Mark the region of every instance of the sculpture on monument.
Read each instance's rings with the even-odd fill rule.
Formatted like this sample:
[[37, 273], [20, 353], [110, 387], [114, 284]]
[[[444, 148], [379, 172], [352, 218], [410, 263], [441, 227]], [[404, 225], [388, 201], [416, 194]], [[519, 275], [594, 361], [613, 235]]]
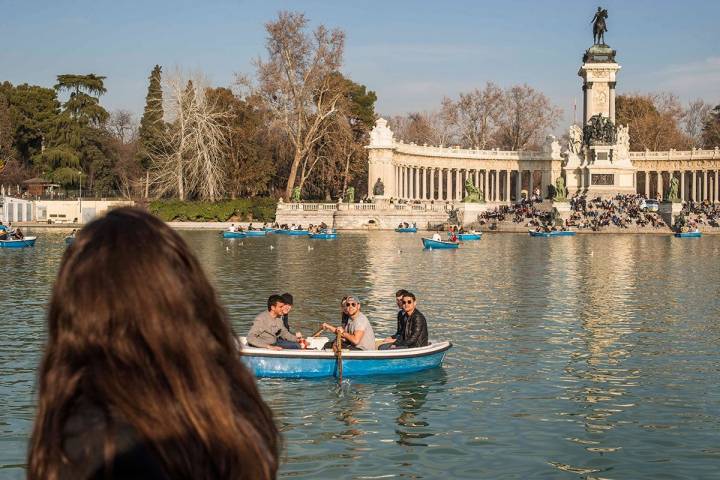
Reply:
[[297, 186], [293, 188], [292, 192], [291, 201], [295, 203], [299, 203], [301, 200], [301, 190], [299, 186]]
[[604, 37], [604, 33], [607, 32], [606, 20], [608, 16], [607, 10], [602, 8], [603, 7], [598, 7], [597, 11], [594, 16], [591, 22], [593, 25], [593, 29], [594, 45], [605, 45]]
[[677, 178], [673, 176], [670, 181], [670, 186], [666, 198], [667, 201], [675, 203], [680, 202], [679, 193], [679, 182]]
[[616, 143], [617, 136], [617, 131], [615, 126], [612, 121], [600, 114], [596, 114], [589, 119], [583, 130], [583, 143], [589, 146], [595, 144], [608, 145], [612, 145]]
[[565, 184], [565, 180], [561, 175], [556, 179], [555, 186], [555, 192], [553, 200], [559, 202], [563, 202], [567, 200]]
[[467, 191], [467, 195], [463, 198], [463, 202], [470, 203], [485, 203], [483, 192], [477, 186], [476, 188], [469, 177], [465, 182], [465, 190]]
[[569, 127], [568, 134], [568, 150], [572, 153], [578, 155], [581, 153], [583, 141], [583, 132], [580, 126], [574, 124]]
[[377, 196], [381, 196], [384, 195], [384, 185], [380, 178], [378, 178], [373, 188], [373, 195]]

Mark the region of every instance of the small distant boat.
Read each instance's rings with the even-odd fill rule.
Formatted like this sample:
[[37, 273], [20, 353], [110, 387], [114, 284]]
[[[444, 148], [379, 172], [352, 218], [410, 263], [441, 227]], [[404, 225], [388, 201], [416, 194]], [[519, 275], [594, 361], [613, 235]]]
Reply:
[[336, 231], [332, 230], [325, 230], [327, 231], [322, 231], [318, 233], [309, 233], [310, 238], [315, 239], [325, 239], [327, 240], [332, 239], [336, 239], [338, 235]]
[[425, 249], [455, 249], [459, 248], [459, 243], [457, 242], [442, 241], [434, 240], [430, 238], [426, 238], [422, 238], [423, 245]]
[[475, 232], [471, 233], [463, 233], [457, 234], [457, 236], [458, 240], [463, 241], [467, 241], [480, 240], [482, 236], [483, 235], [479, 232]]
[[401, 227], [403, 228], [398, 227], [400, 228], [395, 228], [395, 232], [402, 233], [416, 233], [417, 231], [417, 227]]
[[690, 232], [677, 232], [673, 235], [678, 238], [698, 238], [702, 237], [702, 233], [699, 231], [694, 231]]
[[28, 236], [21, 240], [16, 239], [6, 240], [0, 240], [0, 248], [20, 248], [33, 247], [36, 241], [37, 237], [35, 236]]
[[[342, 350], [342, 377], [389, 374], [404, 374], [422, 371], [441, 366], [447, 351], [452, 347], [452, 343], [447, 341], [430, 344], [424, 347], [405, 349], [364, 351], [360, 350]], [[240, 353], [243, 361], [257, 377], [302, 378], [332, 377], [338, 375], [338, 361], [333, 350], [271, 350], [243, 345]], [[241, 345], [246, 339], [240, 338]]]
[[64, 240], [66, 245], [70, 245], [74, 243], [75, 237], [73, 236], [68, 236], [64, 238]]
[[551, 232], [529, 230], [529, 235], [533, 237], [554, 237], [571, 236], [575, 236], [577, 232], [571, 231], [549, 231]]
[[247, 236], [245, 232], [237, 231], [239, 232], [224, 231], [223, 234], [223, 238], [244, 238]]
[[262, 237], [266, 236], [268, 232], [264, 230], [247, 230], [243, 232], [248, 237]]

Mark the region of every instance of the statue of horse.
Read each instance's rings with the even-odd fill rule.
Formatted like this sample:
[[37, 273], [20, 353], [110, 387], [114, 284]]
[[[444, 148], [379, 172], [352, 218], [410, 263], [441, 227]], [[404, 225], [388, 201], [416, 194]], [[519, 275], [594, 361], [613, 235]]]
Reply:
[[463, 198], [463, 202], [470, 203], [485, 203], [484, 195], [481, 189], [473, 184], [469, 177], [465, 182], [465, 190], [467, 191], [467, 195]]
[[604, 34], [607, 30], [606, 20], [608, 16], [608, 13], [606, 9], [602, 9], [602, 7], [598, 7], [598, 9], [591, 23], [593, 23], [593, 30], [594, 44], [599, 45], [605, 45]]

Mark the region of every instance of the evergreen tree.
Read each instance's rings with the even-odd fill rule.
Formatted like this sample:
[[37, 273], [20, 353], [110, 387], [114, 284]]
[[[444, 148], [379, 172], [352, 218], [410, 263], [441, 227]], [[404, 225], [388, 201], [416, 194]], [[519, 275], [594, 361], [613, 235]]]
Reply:
[[[161, 67], [157, 64], [150, 73], [148, 92], [146, 96], [146, 104], [139, 128], [139, 146], [137, 156], [137, 160], [145, 171], [147, 177], [150, 167], [151, 155], [159, 150], [162, 142], [162, 137], [165, 127], [163, 120], [163, 100], [161, 82]], [[146, 185], [145, 196], [147, 199], [148, 193], [148, 183], [146, 177]]]
[[713, 148], [720, 145], [720, 105], [717, 105], [711, 112], [707, 121], [704, 126], [702, 134], [703, 134], [703, 141], [705, 148]]
[[15, 154], [13, 144], [13, 131], [8, 100], [1, 92], [0, 94], [0, 172], [2, 172], [6, 163], [14, 158]]

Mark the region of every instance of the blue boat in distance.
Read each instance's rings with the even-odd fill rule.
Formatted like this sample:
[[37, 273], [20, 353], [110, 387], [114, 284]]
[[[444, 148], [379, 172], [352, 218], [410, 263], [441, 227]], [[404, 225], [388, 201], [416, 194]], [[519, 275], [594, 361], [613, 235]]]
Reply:
[[458, 240], [463, 241], [469, 241], [480, 240], [482, 236], [483, 235], [479, 232], [475, 232], [471, 233], [465, 233], [457, 234], [457, 236]]
[[[342, 350], [342, 377], [390, 374], [403, 374], [417, 372], [441, 366], [447, 352], [453, 345], [449, 342], [439, 342], [423, 347], [404, 349], [361, 351], [363, 350]], [[335, 377], [338, 373], [338, 361], [333, 350], [271, 350], [243, 345], [244, 338], [241, 338], [241, 359], [256, 377], [301, 378]]]
[[556, 237], [571, 236], [575, 236], [577, 232], [571, 231], [549, 231], [551, 232], [529, 230], [529, 235], [532, 237]]
[[423, 237], [422, 240], [424, 248], [429, 250], [434, 249], [455, 249], [459, 248], [459, 243], [457, 242], [441, 241], [435, 240], [428, 238]]
[[270, 227], [264, 227], [263, 230], [264, 231], [268, 233], [274, 233], [278, 230], [277, 229]]
[[36, 236], [28, 236], [21, 240], [14, 239], [8, 240], [0, 240], [0, 248], [22, 248], [33, 247], [37, 238]]
[[267, 232], [264, 230], [247, 230], [243, 232], [248, 237], [263, 237], [267, 235]]
[[274, 233], [278, 234], [282, 234], [290, 236], [308, 236], [310, 231], [306, 230], [279, 230]]
[[402, 233], [416, 233], [417, 231], [417, 227], [404, 227], [402, 228], [395, 228], [395, 232]]
[[223, 234], [223, 238], [245, 238], [247, 233], [239, 231], [237, 232], [224, 231]]
[[338, 235], [336, 231], [334, 230], [327, 230], [317, 233], [309, 233], [310, 238], [315, 239], [325, 239], [327, 240], [336, 239]]
[[693, 231], [691, 232], [677, 232], [673, 235], [678, 238], [701, 238], [703, 234], [699, 231]]

